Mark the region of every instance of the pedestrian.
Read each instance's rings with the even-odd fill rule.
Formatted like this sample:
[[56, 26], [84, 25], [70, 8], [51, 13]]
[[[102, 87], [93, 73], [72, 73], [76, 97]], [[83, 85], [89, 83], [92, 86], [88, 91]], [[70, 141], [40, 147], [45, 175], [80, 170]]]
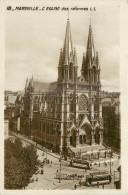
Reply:
[[100, 168], [100, 164], [99, 162], [99, 166]]
[[75, 183], [75, 187], [74, 185], [75, 191], [77, 187]]
[[58, 171], [57, 169], [57, 173], [58, 175]]
[[36, 181], [38, 181], [38, 177], [36, 177]]
[[99, 189], [99, 182], [97, 182], [97, 186]]
[[51, 160], [51, 164], [52, 166], [52, 162]]
[[102, 187], [104, 190], [104, 183]]
[[43, 174], [44, 173], [42, 168], [41, 170], [41, 174]]
[[112, 179], [111, 175], [110, 174], [109, 179], [110, 184]]

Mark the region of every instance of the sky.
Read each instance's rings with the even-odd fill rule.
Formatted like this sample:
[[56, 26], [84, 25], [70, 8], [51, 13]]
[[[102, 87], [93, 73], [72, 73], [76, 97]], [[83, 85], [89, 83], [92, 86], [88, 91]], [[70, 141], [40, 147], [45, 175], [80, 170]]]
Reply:
[[[53, 82], [57, 80], [57, 65], [58, 67], [60, 48], [63, 47], [66, 28], [66, 24], [68, 15], [68, 12], [60, 10], [61, 11], [40, 11], [42, 12], [22, 11], [6, 12], [5, 23], [5, 90], [10, 90], [14, 91], [19, 90], [24, 90], [25, 84], [26, 79], [32, 77], [33, 74], [34, 79], [44, 82]], [[81, 69], [83, 52], [86, 52], [87, 41], [90, 19], [91, 19], [93, 34], [95, 50], [99, 52], [99, 59], [101, 70], [101, 78], [102, 90], [113, 91], [120, 91], [119, 81], [120, 63], [120, 34], [119, 23], [120, 19], [119, 8], [118, 6], [95, 6], [96, 11], [70, 11], [69, 14], [72, 36], [73, 46], [76, 47], [77, 56], [78, 64], [78, 77]], [[91, 8], [88, 6], [79, 4], [78, 7], [86, 7]], [[72, 7], [70, 3], [70, 8]], [[61, 8], [63, 7], [61, 4]]]

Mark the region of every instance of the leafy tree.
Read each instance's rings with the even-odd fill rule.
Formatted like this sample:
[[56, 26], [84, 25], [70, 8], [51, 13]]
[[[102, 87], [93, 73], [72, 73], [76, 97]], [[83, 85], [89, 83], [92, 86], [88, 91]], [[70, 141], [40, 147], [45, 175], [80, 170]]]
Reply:
[[38, 159], [37, 152], [34, 146], [32, 145], [26, 146], [28, 147], [23, 147], [21, 140], [17, 139], [16, 138], [14, 142], [10, 139], [6, 140], [5, 141], [5, 188], [8, 189], [21, 189], [29, 184], [30, 180], [30, 179], [35, 172], [37, 171], [38, 167]]

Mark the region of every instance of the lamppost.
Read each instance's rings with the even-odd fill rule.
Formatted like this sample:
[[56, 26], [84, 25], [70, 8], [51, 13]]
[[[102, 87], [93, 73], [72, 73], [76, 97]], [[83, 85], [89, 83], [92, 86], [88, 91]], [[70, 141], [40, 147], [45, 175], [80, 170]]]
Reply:
[[46, 149], [46, 163], [47, 161], [47, 147]]
[[[62, 160], [62, 157], [60, 156], [59, 162], [60, 162], [60, 177], [59, 177], [59, 183], [61, 183], [61, 160]], [[61, 154], [60, 154], [61, 155]]]
[[30, 140], [31, 138], [31, 121], [32, 123], [31, 119], [32, 120], [30, 116]]
[[110, 152], [110, 175], [111, 173], [111, 161], [112, 153], [112, 149]]

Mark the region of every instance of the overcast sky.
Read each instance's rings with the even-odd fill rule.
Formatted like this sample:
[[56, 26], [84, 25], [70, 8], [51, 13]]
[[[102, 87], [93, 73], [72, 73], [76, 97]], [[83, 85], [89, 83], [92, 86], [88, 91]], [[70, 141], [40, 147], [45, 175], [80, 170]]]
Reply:
[[[60, 48], [64, 47], [63, 46], [65, 34], [67, 18], [67, 11], [47, 11], [35, 12], [29, 11], [13, 12], [6, 12], [5, 25], [5, 90], [24, 90], [25, 82], [27, 77], [31, 78], [32, 74], [36, 80], [40, 80], [44, 82], [52, 82], [57, 80], [57, 69], [59, 58]], [[95, 50], [99, 52], [99, 58], [101, 69], [101, 75], [102, 89], [110, 91], [119, 91], [119, 64], [120, 66], [119, 55], [120, 44], [119, 35], [119, 7], [113, 6], [100, 6], [96, 7], [96, 11], [70, 11], [70, 21], [72, 34], [73, 46], [76, 47], [78, 61], [79, 73], [80, 74], [83, 52], [86, 52], [87, 39], [90, 20], [91, 19], [94, 41]], [[77, 7], [87, 7], [82, 5]]]

